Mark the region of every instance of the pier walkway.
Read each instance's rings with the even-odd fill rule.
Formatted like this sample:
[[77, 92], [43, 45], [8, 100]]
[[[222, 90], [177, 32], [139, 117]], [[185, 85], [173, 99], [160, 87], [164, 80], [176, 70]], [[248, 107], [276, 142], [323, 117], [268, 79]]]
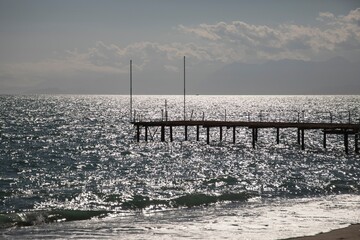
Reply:
[[305, 130], [323, 130], [323, 147], [326, 148], [326, 136], [329, 134], [344, 135], [344, 147], [347, 154], [349, 153], [349, 135], [354, 135], [355, 149], [355, 153], [359, 153], [359, 149], [358, 144], [360, 136], [360, 124], [344, 123], [315, 123], [293, 122], [267, 122], [245, 121], [210, 121], [205, 120], [201, 121], [191, 120], [186, 121], [135, 121], [131, 123], [136, 127], [136, 139], [139, 143], [141, 134], [141, 128], [145, 128], [144, 140], [148, 142], [148, 129], [151, 127], [161, 127], [161, 141], [165, 141], [165, 128], [169, 128], [169, 141], [173, 141], [173, 127], [184, 127], [184, 140], [188, 141], [188, 127], [195, 126], [196, 128], [196, 140], [199, 141], [200, 127], [206, 128], [206, 142], [210, 144], [210, 129], [215, 128], [219, 129], [220, 142], [222, 141], [223, 135], [223, 128], [232, 129], [233, 135], [233, 143], [236, 143], [236, 128], [247, 128], [252, 130], [252, 145], [254, 149], [258, 138], [258, 133], [259, 129], [271, 128], [276, 130], [276, 140], [278, 144], [280, 141], [279, 135], [280, 129], [291, 128], [297, 129], [297, 140], [303, 151], [305, 149], [304, 136]]

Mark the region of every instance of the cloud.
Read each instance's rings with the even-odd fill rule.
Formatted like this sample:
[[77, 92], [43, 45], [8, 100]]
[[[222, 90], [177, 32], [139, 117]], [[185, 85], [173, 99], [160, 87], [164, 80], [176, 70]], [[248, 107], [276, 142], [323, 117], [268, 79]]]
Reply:
[[167, 71], [172, 72], [179, 73], [180, 72], [179, 67], [170, 65], [164, 65], [164, 67]]
[[162, 66], [164, 71], [165, 70], [175, 69], [173, 67], [169, 67], [172, 63], [177, 62], [184, 56], [191, 58], [194, 62], [198, 62], [212, 59], [212, 56], [209, 55], [206, 48], [200, 47], [192, 43], [177, 43], [161, 44], [154, 42], [138, 42], [130, 44], [123, 48], [114, 44], [106, 44], [100, 41], [95, 44], [95, 46], [81, 53], [76, 50], [67, 52], [67, 56], [61, 60], [64, 62], [71, 63], [73, 69], [82, 70], [87, 70], [101, 72], [128, 73], [129, 60], [132, 59], [134, 65], [137, 70], [141, 71], [153, 64], [158, 64]]
[[[360, 49], [360, 8], [348, 12], [350, 13], [345, 16], [335, 16], [331, 13], [327, 12], [320, 13], [318, 18], [319, 24], [317, 27], [292, 24], [283, 24], [272, 27], [264, 25], [254, 25], [240, 21], [234, 21], [229, 23], [221, 22], [214, 24], [203, 24], [188, 27], [180, 25], [179, 30], [183, 32], [194, 36], [202, 40], [208, 44], [208, 55], [215, 55], [220, 59], [228, 61], [238, 61], [278, 59], [309, 59], [314, 53], [318, 53], [322, 51], [334, 51], [344, 49]], [[228, 52], [232, 52], [231, 57], [227, 57], [225, 55], [229, 56]], [[215, 53], [210, 50], [214, 49]], [[224, 53], [222, 57], [220, 53]]]
[[207, 26], [209, 25], [202, 24], [201, 23], [200, 28], [196, 28], [186, 27], [182, 25], [179, 25], [179, 29], [184, 32], [191, 33], [203, 38], [206, 39], [214, 41], [221, 39], [221, 37], [215, 33], [207, 30]]
[[320, 12], [319, 14], [319, 18], [318, 16], [317, 20], [322, 21], [328, 21], [329, 19], [331, 20], [335, 18], [334, 14], [333, 14], [329, 12]]
[[211, 60], [213, 57], [208, 54], [207, 49], [198, 46], [192, 43], [177, 43], [161, 44], [154, 42], [139, 42], [130, 44], [124, 47], [114, 44], [107, 44], [99, 40], [94, 46], [82, 51], [76, 49], [66, 51], [60, 56], [37, 62], [28, 62], [5, 64], [0, 64], [0, 86], [1, 92], [11, 88], [35, 88], [39, 86], [61, 87], [66, 85], [70, 86], [70, 82], [80, 81], [83, 84], [94, 81], [96, 77], [100, 82], [106, 79], [127, 79], [129, 72], [129, 60], [133, 59], [133, 70], [138, 74], [144, 72], [143, 78], [150, 78], [148, 72], [157, 72], [156, 76], [150, 76], [154, 78], [159, 78], [161, 74], [170, 73], [179, 73], [179, 67], [182, 66], [182, 59], [184, 55], [192, 59], [189, 65]]

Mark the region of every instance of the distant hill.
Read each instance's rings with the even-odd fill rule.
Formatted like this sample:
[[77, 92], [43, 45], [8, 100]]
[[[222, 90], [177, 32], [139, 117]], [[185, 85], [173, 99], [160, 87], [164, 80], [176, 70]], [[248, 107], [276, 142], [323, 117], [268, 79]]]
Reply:
[[317, 62], [297, 60], [289, 60], [271, 61], [260, 64], [235, 63], [227, 65], [214, 73], [207, 81], [205, 88], [212, 93], [217, 94], [311, 94], [360, 94], [360, 64], [352, 63], [341, 57], [337, 57], [324, 62]]

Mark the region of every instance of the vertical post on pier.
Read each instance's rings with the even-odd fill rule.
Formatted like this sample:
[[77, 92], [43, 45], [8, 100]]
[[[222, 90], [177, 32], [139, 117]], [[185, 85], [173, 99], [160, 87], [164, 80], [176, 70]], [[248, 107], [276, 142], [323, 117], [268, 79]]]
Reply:
[[280, 142], [279, 135], [279, 128], [277, 128], [277, 138], [276, 136], [277, 144], [281, 143]]
[[304, 139], [304, 129], [301, 129], [301, 149], [304, 150], [305, 150]]
[[298, 116], [297, 122], [299, 123], [300, 121], [300, 112], [297, 112]]
[[221, 125], [220, 127], [220, 141], [222, 141], [223, 133], [223, 129]]
[[211, 143], [210, 142], [210, 131], [209, 127], [205, 127], [208, 129], [206, 129], [207, 133], [207, 144]]
[[137, 139], [136, 137], [138, 143], [140, 140], [140, 127], [141, 126], [137, 125]]
[[298, 127], [297, 132], [297, 141], [300, 146], [300, 130]]
[[145, 140], [147, 143], [148, 139], [148, 126], [145, 126]]
[[132, 119], [132, 60], [130, 60], [130, 122]]
[[183, 59], [184, 69], [183, 68], [184, 72], [183, 74], [184, 82], [184, 122], [186, 119], [186, 86], [185, 75], [186, 77], [185, 72], [185, 55]]
[[305, 122], [305, 110], [302, 110], [302, 121]]
[[233, 130], [233, 142], [235, 145], [236, 139], [236, 128], [234, 125]]
[[360, 136], [358, 132], [356, 135], [355, 133], [355, 153], [358, 154], [359, 153], [359, 149], [358, 142]]
[[173, 142], [173, 129], [171, 125], [170, 128], [170, 141]]
[[161, 127], [161, 141], [164, 142], [165, 140], [165, 127], [163, 124]]
[[258, 128], [255, 128], [255, 140], [257, 143], [258, 139]]
[[323, 148], [326, 148], [327, 142], [327, 138], [326, 129], [324, 129], [323, 132]]
[[256, 133], [254, 132], [256, 132], [255, 128], [252, 128], [252, 145], [255, 150], [255, 141], [256, 143], [255, 137]]
[[168, 117], [167, 104], [167, 100], [165, 100], [165, 121], [168, 121]]
[[196, 141], [199, 141], [199, 125], [196, 125]]
[[329, 112], [330, 116], [330, 123], [332, 123], [333, 117], [332, 112]]
[[348, 150], [348, 134], [346, 131], [344, 134], [344, 139], [345, 153], [348, 154], [349, 153]]
[[188, 139], [188, 126], [187, 125], [183, 126], [185, 127], [185, 141], [189, 140]]

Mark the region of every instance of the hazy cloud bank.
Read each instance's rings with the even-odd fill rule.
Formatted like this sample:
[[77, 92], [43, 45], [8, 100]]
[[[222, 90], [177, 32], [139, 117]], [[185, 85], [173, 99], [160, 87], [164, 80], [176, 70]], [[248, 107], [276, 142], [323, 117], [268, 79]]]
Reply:
[[[213, 44], [207, 49], [210, 51], [215, 48], [217, 53], [226, 53], [222, 56], [217, 54], [219, 58], [228, 63], [234, 61], [240, 61], [247, 62], [252, 61], [290, 59], [298, 59], [309, 60], [313, 56], [322, 51], [334, 51], [344, 49], [360, 49], [360, 8], [351, 11], [345, 16], [335, 16], [331, 13], [325, 12], [318, 14], [318, 26], [305, 26], [293, 24], [283, 24], [276, 26], [254, 25], [239, 21], [234, 21], [230, 23], [221, 22], [212, 25], [206, 24], [191, 27], [180, 25], [179, 29], [184, 32], [199, 37], [208, 44]], [[229, 49], [233, 54], [227, 54]]]

